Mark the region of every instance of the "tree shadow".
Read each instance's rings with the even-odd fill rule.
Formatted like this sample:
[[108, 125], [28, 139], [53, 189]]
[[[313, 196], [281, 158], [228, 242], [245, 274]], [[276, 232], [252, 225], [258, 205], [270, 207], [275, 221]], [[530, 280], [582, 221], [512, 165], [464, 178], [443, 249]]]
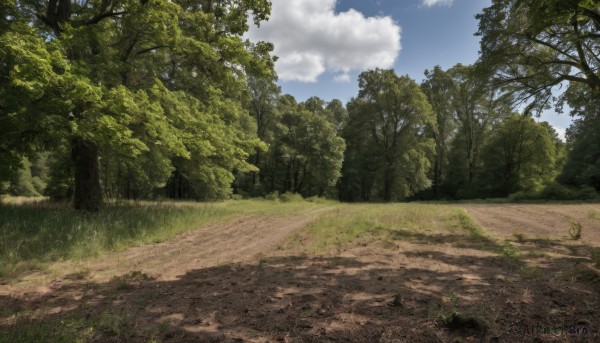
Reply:
[[[491, 256], [457, 256], [435, 251], [425, 254], [399, 252], [409, 258], [427, 258], [429, 265], [378, 263], [343, 257], [325, 258], [298, 256], [264, 258], [254, 264], [229, 264], [190, 271], [174, 280], [157, 280], [139, 272], [123, 275], [105, 283], [91, 282], [86, 274], [77, 273], [55, 282], [41, 295], [0, 296], [0, 338], [0, 342], [57, 341], [73, 332], [91, 342], [267, 342], [446, 342], [458, 338], [476, 341], [562, 341], [576, 338], [591, 341], [598, 338], [600, 298], [597, 293], [584, 284], [558, 279], [551, 281], [525, 278], [507, 271], [507, 266]], [[572, 324], [586, 327], [587, 335], [562, 334], [558, 336], [547, 334], [532, 334], [514, 330], [530, 324], [553, 328]], [[481, 325], [455, 325], [462, 318], [471, 318]], [[438, 262], [443, 262], [443, 267], [436, 267]]]

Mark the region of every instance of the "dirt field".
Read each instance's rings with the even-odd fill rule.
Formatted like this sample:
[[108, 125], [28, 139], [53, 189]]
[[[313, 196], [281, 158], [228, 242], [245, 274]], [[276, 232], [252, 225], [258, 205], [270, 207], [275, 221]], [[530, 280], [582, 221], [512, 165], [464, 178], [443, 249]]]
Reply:
[[[0, 286], [0, 343], [17, 336], [16, 331], [31, 330], [49, 325], [75, 332], [82, 341], [97, 342], [510, 342], [600, 342], [600, 274], [590, 261], [590, 253], [600, 245], [600, 205], [460, 205], [483, 229], [483, 234], [463, 222], [464, 229], [450, 219], [445, 227], [367, 232], [333, 252], [316, 252], [309, 247], [319, 238], [311, 234], [310, 224], [325, 215], [336, 219], [338, 205], [328, 205], [288, 215], [276, 216], [251, 216], [198, 229], [162, 243], [142, 246], [87, 261], [57, 263], [44, 272], [33, 273]], [[582, 238], [572, 240], [568, 232], [574, 222], [582, 226]]]

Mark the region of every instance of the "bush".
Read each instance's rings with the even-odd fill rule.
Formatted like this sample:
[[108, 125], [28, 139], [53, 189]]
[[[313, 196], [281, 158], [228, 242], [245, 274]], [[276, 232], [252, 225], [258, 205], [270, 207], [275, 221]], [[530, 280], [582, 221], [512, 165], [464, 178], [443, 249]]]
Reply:
[[327, 198], [316, 196], [313, 196], [303, 199], [309, 202], [321, 204], [321, 203], [325, 203], [329, 201]]
[[539, 198], [545, 199], [560, 200], [571, 200], [575, 199], [575, 192], [569, 188], [564, 186], [557, 183], [551, 183], [542, 189], [540, 193]]
[[287, 192], [279, 196], [279, 199], [283, 202], [292, 202], [303, 201], [304, 199], [301, 194], [295, 193], [293, 193]]
[[265, 199], [268, 200], [279, 200], [280, 196], [279, 192], [277, 191], [275, 191], [270, 193], [266, 195], [265, 194]]
[[508, 197], [510, 201], [519, 202], [517, 201], [540, 200], [592, 200], [598, 198], [598, 194], [593, 187], [585, 186], [579, 189], [573, 189], [557, 183], [552, 183], [547, 185], [539, 191], [524, 191], [513, 193]]
[[598, 194], [595, 188], [594, 188], [590, 186], [583, 186], [583, 187], [576, 191], [575, 193], [575, 197], [576, 199], [589, 200], [597, 199], [598, 198]]

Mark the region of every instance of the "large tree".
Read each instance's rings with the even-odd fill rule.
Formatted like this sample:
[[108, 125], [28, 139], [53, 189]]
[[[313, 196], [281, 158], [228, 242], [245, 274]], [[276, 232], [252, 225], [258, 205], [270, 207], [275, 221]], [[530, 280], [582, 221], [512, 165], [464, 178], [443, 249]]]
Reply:
[[531, 117], [514, 114], [502, 121], [491, 134], [490, 138], [483, 150], [482, 158], [484, 162], [481, 184], [488, 196], [505, 196], [518, 191], [531, 191], [542, 185], [551, 181], [556, 177], [556, 159], [557, 155], [553, 132], [550, 132], [546, 123], [536, 123]]
[[232, 169], [247, 171], [254, 169], [245, 159], [260, 144], [249, 126], [248, 115], [239, 101], [244, 91], [246, 75], [270, 74], [273, 62], [269, 55], [272, 46], [265, 44], [252, 45], [241, 37], [248, 28], [247, 14], [252, 13], [255, 24], [267, 18], [271, 4], [266, 0], [211, 1], [199, 0], [107, 0], [74, 1], [70, 0], [12, 0], [0, 6], [0, 118], [3, 141], [0, 152], [4, 161], [18, 163], [22, 155], [59, 145], [68, 145], [74, 165], [74, 204], [77, 209], [96, 210], [101, 202], [99, 157], [107, 150], [111, 154], [103, 157], [125, 160], [143, 159], [156, 162], [162, 172], [156, 178], [164, 180], [174, 169], [188, 181], [199, 183], [199, 188], [218, 186], [212, 193], [222, 193], [232, 179]]
[[[364, 72], [359, 77], [359, 95], [349, 103], [349, 120], [345, 135], [349, 141], [359, 140], [357, 143], [349, 142], [349, 147], [358, 147], [365, 156], [371, 155], [374, 164], [374, 176], [380, 187], [379, 197], [385, 201], [404, 198], [430, 186], [427, 174], [431, 166], [430, 159], [434, 151], [434, 142], [426, 136], [426, 127], [434, 127], [434, 116], [426, 97], [416, 82], [406, 76], [398, 77], [393, 70], [382, 70], [378, 69]], [[358, 174], [373, 172], [373, 167], [366, 170], [359, 170]], [[348, 150], [347, 155], [352, 155], [356, 152]]]
[[448, 154], [449, 162], [453, 167], [448, 168], [445, 180], [447, 189], [452, 197], [472, 197], [476, 187], [474, 182], [481, 167], [481, 151], [486, 139], [493, 128], [502, 118], [510, 115], [511, 99], [509, 95], [490, 85], [489, 75], [477, 65], [466, 66], [458, 64], [448, 71], [454, 82], [454, 90], [452, 94], [452, 108], [457, 125], [456, 132], [452, 140], [451, 150]]
[[455, 115], [455, 108], [454, 104], [457, 86], [450, 73], [437, 66], [431, 71], [425, 70], [426, 80], [422, 83], [421, 87], [429, 102], [435, 115], [435, 126], [428, 131], [435, 141], [436, 147], [433, 169], [433, 192], [436, 199], [441, 196], [440, 187], [444, 181], [447, 161], [447, 155], [449, 148], [456, 126], [457, 119]]
[[278, 98], [277, 111], [280, 115], [280, 119], [273, 128], [273, 135], [268, 142], [270, 146], [269, 158], [260, 166], [269, 190], [274, 191], [300, 193], [306, 196], [317, 195], [321, 196], [326, 195], [327, 191], [337, 183], [340, 173], [345, 145], [343, 139], [337, 136], [334, 124], [330, 122], [317, 110], [309, 111], [305, 103], [298, 104], [291, 95], [284, 95]]
[[595, 0], [493, 0], [491, 6], [485, 9], [477, 17], [480, 21], [478, 34], [481, 38], [481, 61], [496, 72], [496, 80], [501, 85], [510, 85], [522, 101], [531, 103], [529, 109], [543, 109], [553, 97], [553, 88], [567, 82], [567, 89], [576, 84], [585, 85], [596, 97], [600, 97], [600, 4]]

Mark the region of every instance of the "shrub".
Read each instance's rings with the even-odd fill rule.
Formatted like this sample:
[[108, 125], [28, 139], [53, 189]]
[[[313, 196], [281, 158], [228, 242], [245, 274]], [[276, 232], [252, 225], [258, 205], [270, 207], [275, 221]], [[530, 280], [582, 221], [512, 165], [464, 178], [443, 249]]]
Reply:
[[281, 195], [280, 195], [279, 199], [284, 202], [290, 202], [303, 201], [304, 199], [301, 194], [295, 193], [293, 193], [287, 192]]
[[578, 222], [571, 220], [570, 223], [571, 226], [569, 230], [569, 234], [573, 240], [579, 240], [581, 237], [582, 229], [582, 225]]
[[270, 193], [266, 195], [265, 194], [265, 199], [268, 200], [279, 200], [280, 196], [279, 192], [277, 191], [275, 191]]

